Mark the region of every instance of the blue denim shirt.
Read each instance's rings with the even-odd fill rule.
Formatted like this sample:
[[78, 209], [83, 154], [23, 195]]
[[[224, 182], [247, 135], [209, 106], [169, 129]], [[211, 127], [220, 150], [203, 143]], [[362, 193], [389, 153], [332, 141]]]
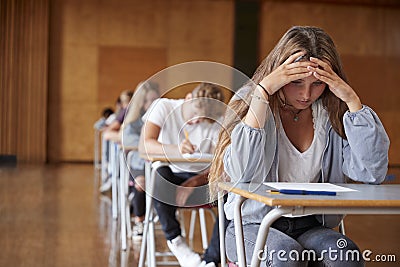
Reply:
[[[329, 121], [327, 127], [327, 139], [322, 161], [320, 182], [339, 183], [345, 183], [347, 177], [355, 181], [367, 183], [379, 184], [385, 179], [388, 165], [388, 152], [390, 141], [383, 126], [376, 113], [370, 107], [364, 106], [361, 110], [352, 113], [348, 111], [344, 114], [343, 119], [347, 140], [340, 137], [333, 129]], [[233, 129], [231, 136], [231, 142], [224, 155], [224, 170], [231, 179], [231, 182], [250, 182], [256, 179], [260, 182], [269, 181], [278, 182], [277, 136], [275, 124], [273, 119], [268, 119], [263, 129], [252, 128], [241, 122]], [[243, 223], [259, 223], [271, 208], [259, 202], [251, 200], [245, 200], [242, 209]], [[343, 219], [341, 215], [322, 215], [317, 217], [326, 227], [335, 227]], [[238, 196], [230, 192], [224, 208], [228, 220], [233, 220], [234, 204]], [[267, 118], [273, 118], [270, 109]]]

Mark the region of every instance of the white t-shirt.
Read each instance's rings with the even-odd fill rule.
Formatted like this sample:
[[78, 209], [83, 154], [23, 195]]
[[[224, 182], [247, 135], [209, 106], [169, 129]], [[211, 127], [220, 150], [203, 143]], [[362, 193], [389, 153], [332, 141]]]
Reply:
[[320, 100], [312, 104], [312, 111], [314, 126], [314, 135], [312, 143], [308, 149], [301, 153], [289, 140], [282, 126], [278, 129], [278, 155], [279, 159], [278, 176], [280, 182], [318, 182], [321, 172], [323, 152], [326, 144], [326, 126], [328, 119], [328, 112], [324, 109]]
[[[180, 144], [185, 138], [184, 129], [188, 132], [190, 142], [197, 147], [197, 152], [204, 153], [213, 153], [214, 149], [216, 145], [220, 128], [220, 123], [210, 123], [206, 121], [196, 124], [190, 125], [185, 122], [182, 115], [182, 104], [184, 103], [184, 99], [173, 99], [161, 98], [154, 101], [149, 109], [143, 117], [143, 121], [147, 120], [155, 124], [161, 128], [158, 141], [163, 144]], [[193, 172], [197, 173], [203, 171], [208, 168], [210, 164], [202, 164], [204, 165], [187, 163], [175, 164], [171, 164], [172, 172]]]

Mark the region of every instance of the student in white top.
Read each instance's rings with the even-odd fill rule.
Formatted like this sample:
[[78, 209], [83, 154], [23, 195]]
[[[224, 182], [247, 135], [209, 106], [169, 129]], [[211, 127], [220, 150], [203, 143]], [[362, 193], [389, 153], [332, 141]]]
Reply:
[[[204, 153], [213, 153], [220, 128], [218, 121], [224, 111], [223, 92], [218, 86], [208, 83], [201, 83], [191, 93], [187, 94], [185, 99], [170, 99], [162, 98], [155, 101], [143, 117], [144, 123], [142, 130], [139, 148], [139, 153], [162, 154], [172, 158], [183, 154]], [[172, 164], [168, 167], [162, 167], [158, 169], [158, 176], [154, 192], [155, 205], [167, 242], [168, 246], [177, 258], [181, 266], [190, 267], [201, 266], [201, 257], [190, 249], [181, 235], [181, 228], [175, 214], [177, 206], [197, 206], [208, 203], [207, 185], [208, 163], [203, 166], [187, 164]], [[216, 243], [215, 249], [219, 252], [219, 244]], [[208, 250], [215, 250], [209, 246]]]

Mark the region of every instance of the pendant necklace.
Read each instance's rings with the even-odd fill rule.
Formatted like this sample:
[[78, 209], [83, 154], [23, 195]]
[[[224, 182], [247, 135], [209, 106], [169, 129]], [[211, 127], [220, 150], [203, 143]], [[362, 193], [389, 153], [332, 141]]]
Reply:
[[284, 95], [284, 100], [282, 100], [280, 95], [278, 95], [278, 98], [281, 105], [283, 109], [287, 110], [291, 112], [293, 116], [293, 121], [296, 122], [299, 120], [299, 114], [306, 109], [301, 109], [296, 112], [291, 109], [293, 106], [286, 103], [286, 97], [283, 91], [282, 92]]
[[299, 120], [299, 116], [298, 115], [303, 111], [302, 109], [296, 112], [295, 112], [289, 108], [286, 109], [289, 110], [293, 115], [293, 121], [296, 122]]

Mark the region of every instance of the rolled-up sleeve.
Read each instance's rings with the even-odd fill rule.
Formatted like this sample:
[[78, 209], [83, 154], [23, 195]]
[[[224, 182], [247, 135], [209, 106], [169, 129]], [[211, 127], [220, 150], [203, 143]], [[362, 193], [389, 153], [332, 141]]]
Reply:
[[356, 112], [345, 112], [343, 119], [344, 127], [347, 138], [344, 142], [343, 156], [344, 160], [343, 171], [348, 177], [356, 181], [372, 183], [381, 183], [385, 178], [388, 166], [388, 153], [390, 141], [386, 132], [380, 120], [375, 112], [367, 106], [363, 106], [363, 108]]
[[269, 171], [275, 155], [275, 146], [276, 142], [274, 134], [275, 130], [269, 131], [267, 136], [266, 129], [259, 129], [250, 127], [241, 121], [233, 130], [231, 134], [231, 142], [226, 151], [224, 157], [224, 169], [233, 182], [237, 182], [264, 181]]

